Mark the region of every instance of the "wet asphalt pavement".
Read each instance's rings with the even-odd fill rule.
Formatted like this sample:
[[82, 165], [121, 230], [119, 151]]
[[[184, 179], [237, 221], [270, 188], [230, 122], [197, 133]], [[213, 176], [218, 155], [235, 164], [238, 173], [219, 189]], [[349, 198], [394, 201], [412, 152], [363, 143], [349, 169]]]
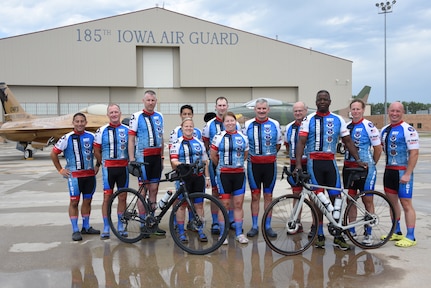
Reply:
[[[176, 247], [168, 232], [165, 237], [154, 236], [134, 244], [121, 243], [111, 232], [111, 239], [103, 241], [97, 236], [83, 234], [83, 241], [75, 242], [71, 241], [71, 227], [67, 212], [69, 200], [66, 183], [55, 170], [49, 157], [49, 151], [38, 151], [34, 156], [34, 160], [22, 160], [22, 153], [16, 150], [14, 143], [0, 144], [0, 287], [423, 287], [428, 285], [431, 278], [429, 271], [430, 260], [431, 214], [430, 178], [431, 164], [431, 138], [422, 137], [419, 162], [415, 170], [414, 204], [417, 213], [416, 236], [419, 244], [411, 248], [396, 248], [391, 241], [379, 249], [365, 250], [355, 247], [349, 251], [341, 251], [331, 245], [332, 237], [328, 235], [325, 249], [311, 248], [301, 255], [286, 257], [278, 254], [267, 248], [262, 236], [251, 238], [247, 245], [239, 244], [235, 241], [233, 231], [229, 236], [229, 245], [221, 247], [213, 253], [205, 256], [189, 255]], [[103, 228], [101, 212], [102, 192], [101, 178], [98, 174], [98, 186], [94, 198], [90, 224], [99, 230]], [[247, 190], [245, 205], [244, 230], [248, 231], [251, 225], [250, 208], [250, 194]], [[278, 180], [274, 196], [290, 193], [287, 182]], [[379, 165], [379, 179], [376, 189], [382, 191], [383, 160]], [[162, 183], [159, 194], [173, 187], [172, 183]], [[278, 165], [282, 166], [286, 160], [280, 151]], [[169, 231], [166, 216], [160, 227]], [[138, 184], [131, 178], [132, 188]], [[404, 221], [401, 228], [405, 231]]]

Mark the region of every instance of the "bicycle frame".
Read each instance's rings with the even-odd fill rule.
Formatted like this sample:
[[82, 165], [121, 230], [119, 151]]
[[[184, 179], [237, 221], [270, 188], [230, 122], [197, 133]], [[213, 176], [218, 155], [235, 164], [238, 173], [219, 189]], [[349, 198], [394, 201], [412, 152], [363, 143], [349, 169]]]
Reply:
[[[309, 197], [315, 205], [323, 214], [328, 220], [332, 224], [337, 228], [344, 230], [355, 227], [360, 225], [369, 224], [373, 221], [374, 217], [364, 208], [360, 205], [358, 205], [356, 200], [346, 192], [344, 188], [339, 188], [321, 185], [309, 183], [304, 183], [303, 186], [305, 188], [300, 195], [300, 199], [296, 205], [294, 209], [295, 212], [294, 219], [298, 219], [300, 213], [300, 209], [298, 209], [303, 203], [305, 196]], [[350, 223], [351, 224], [345, 225], [343, 223], [343, 217], [340, 217], [337, 222], [331, 213], [325, 206], [316, 195], [313, 190], [315, 188], [328, 190], [334, 190], [339, 191], [342, 199], [340, 215], [343, 215], [342, 211], [343, 212], [347, 206], [347, 200], [351, 201], [355, 205], [358, 210], [370, 216], [370, 220], [361, 219]]]
[[[223, 234], [212, 235], [211, 225], [204, 225], [212, 220], [211, 207], [217, 207], [219, 222], [228, 222], [228, 214], [225, 208], [217, 198], [202, 191], [188, 191], [187, 181], [196, 181], [196, 178], [188, 178], [189, 175], [200, 175], [205, 163], [197, 162], [192, 164], [181, 164], [173, 170], [165, 174], [166, 178], [142, 183], [138, 189], [128, 188], [121, 188], [110, 197], [108, 205], [108, 219], [111, 230], [122, 241], [128, 243], [134, 243], [142, 239], [156, 235], [160, 236], [166, 234], [158, 227], [164, 217], [169, 210], [170, 216], [168, 221], [170, 235], [180, 249], [191, 254], [203, 255], [213, 252], [223, 244], [229, 232], [226, 228]], [[166, 182], [170, 182], [179, 181], [179, 185], [174, 194], [169, 197], [163, 197], [163, 205], [149, 201], [148, 184]], [[142, 166], [146, 163], [129, 162], [129, 171], [133, 176], [142, 177]], [[183, 225], [186, 218], [182, 219], [186, 208], [191, 212], [186, 226]], [[120, 202], [126, 200], [124, 208]], [[157, 205], [161, 211], [156, 213]]]
[[[277, 236], [269, 235], [262, 229], [262, 233], [265, 241], [270, 248], [280, 254], [289, 256], [302, 253], [312, 245], [318, 233], [318, 216], [316, 212], [320, 211], [329, 221], [328, 230], [331, 235], [338, 237], [343, 233], [347, 236], [354, 245], [364, 249], [374, 249], [380, 247], [388, 242], [395, 228], [395, 222], [393, 218], [395, 211], [393, 206], [385, 195], [377, 191], [365, 191], [353, 196], [348, 194], [348, 189], [314, 184], [310, 183], [310, 175], [301, 172], [291, 173], [285, 165], [283, 169], [282, 180], [286, 174], [291, 185], [304, 187], [300, 194], [288, 194], [275, 198], [266, 208], [262, 217], [262, 227], [269, 221]], [[314, 193], [316, 189], [334, 190], [340, 192], [339, 198], [341, 203], [340, 212], [340, 218], [334, 219], [332, 211], [327, 209], [326, 201], [321, 201], [319, 196]], [[351, 172], [346, 186], [351, 187], [352, 181], [363, 180], [367, 172], [362, 168], [352, 168], [347, 168]]]
[[[143, 204], [144, 205], [144, 209], [154, 216], [156, 223], [152, 223], [152, 228], [157, 222], [157, 226], [159, 224], [164, 216], [175, 203], [179, 198], [182, 194], [187, 204], [193, 215], [200, 225], [200, 218], [196, 211], [194, 206], [189, 197], [189, 193], [186, 189], [184, 179], [182, 179], [188, 175], [183, 176], [179, 175], [177, 180], [175, 176], [173, 180], [170, 177], [171, 174], [176, 173], [175, 170], [165, 174], [166, 179], [161, 179], [157, 181], [149, 182], [144, 183], [139, 187], [138, 192], [143, 196], [145, 200]], [[155, 209], [152, 208], [147, 196], [148, 190], [146, 185], [154, 183], [172, 182], [179, 180], [179, 188], [175, 192], [170, 198], [166, 204], [156, 216], [154, 213], [157, 209], [157, 202]], [[142, 177], [142, 173], [140, 170], [140, 177]], [[140, 221], [145, 222], [145, 219]]]
[[[304, 188], [300, 194], [300, 198], [293, 210], [294, 214], [293, 217], [295, 220], [299, 219], [301, 211], [298, 207], [302, 205], [306, 196], [308, 196], [314, 204], [323, 214], [334, 227], [343, 231], [358, 226], [368, 224], [375, 221], [375, 217], [363, 207], [351, 196], [345, 191], [344, 187], [341, 188], [309, 183], [309, 175], [302, 174], [297, 176], [297, 180], [303, 188]], [[340, 216], [337, 222], [334, 218], [331, 212], [325, 206], [314, 192], [315, 189], [335, 190], [340, 192], [342, 202], [341, 203]], [[344, 217], [341, 216], [347, 207], [349, 201], [362, 213], [367, 216], [366, 219], [362, 219], [354, 221], [348, 224], [344, 224]], [[363, 172], [362, 168], [348, 168], [352, 171], [347, 182], [352, 183], [355, 173]], [[287, 170], [287, 166], [283, 170], [282, 180], [285, 173], [288, 177], [288, 183], [290, 178], [294, 175]], [[358, 195], [366, 194], [366, 192], [362, 192]]]

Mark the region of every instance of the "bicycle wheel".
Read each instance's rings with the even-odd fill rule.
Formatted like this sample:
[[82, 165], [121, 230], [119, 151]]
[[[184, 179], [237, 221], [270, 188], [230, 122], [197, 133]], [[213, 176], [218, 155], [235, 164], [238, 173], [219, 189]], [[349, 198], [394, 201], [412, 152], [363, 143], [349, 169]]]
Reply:
[[[366, 191], [355, 196], [356, 204], [352, 201], [347, 207], [344, 216], [344, 224], [350, 224], [359, 223], [355, 228], [355, 235], [348, 229], [344, 231], [353, 244], [363, 249], [372, 249], [380, 247], [386, 243], [390, 238], [395, 228], [395, 221], [392, 216], [395, 215], [394, 208], [387, 198], [383, 193], [375, 191]], [[371, 197], [372, 201], [368, 201], [372, 204], [371, 209], [374, 209], [374, 211], [367, 212], [364, 202], [367, 203], [366, 197]], [[368, 224], [359, 224], [365, 220], [373, 220]]]
[[[314, 207], [308, 199], [304, 199], [304, 201], [300, 207], [295, 207], [299, 205], [300, 196], [291, 194], [279, 197], [273, 200], [264, 212], [261, 225], [263, 237], [268, 246], [274, 251], [280, 254], [289, 256], [300, 254], [311, 246], [317, 233], [317, 229], [312, 229], [312, 225], [317, 224], [317, 214]], [[267, 233], [265, 226], [267, 222], [270, 222], [273, 230], [277, 235], [276, 237], [270, 237]], [[294, 214], [299, 208], [301, 212], [298, 219], [294, 219]]]
[[142, 195], [140, 195], [138, 191], [130, 188], [124, 188], [115, 192], [110, 198], [108, 204], [108, 219], [110, 227], [116, 237], [122, 241], [128, 243], [134, 243], [142, 239], [144, 235], [141, 232], [142, 221], [139, 216], [139, 210], [144, 208], [144, 199]]
[[[223, 235], [211, 235], [211, 228], [212, 219], [211, 210], [211, 204], [212, 204], [222, 211], [223, 219], [219, 219], [220, 222], [230, 223], [229, 222], [227, 211], [220, 201], [211, 195], [203, 193], [193, 193], [189, 195], [191, 203], [195, 203], [195, 200], [202, 198], [203, 211], [203, 215], [201, 219], [190, 219], [193, 229], [189, 230], [185, 230], [185, 235], [188, 241], [182, 241], [174, 223], [174, 217], [181, 206], [183, 205], [187, 207], [186, 212], [189, 208], [185, 197], [181, 200], [173, 207], [169, 221], [170, 233], [175, 243], [183, 250], [191, 254], [204, 255], [212, 252], [219, 248], [226, 238], [229, 231], [229, 229], [225, 229]], [[206, 241], [200, 236], [202, 236], [200, 232], [204, 233], [206, 237]], [[194, 205], [194, 210], [198, 204]]]

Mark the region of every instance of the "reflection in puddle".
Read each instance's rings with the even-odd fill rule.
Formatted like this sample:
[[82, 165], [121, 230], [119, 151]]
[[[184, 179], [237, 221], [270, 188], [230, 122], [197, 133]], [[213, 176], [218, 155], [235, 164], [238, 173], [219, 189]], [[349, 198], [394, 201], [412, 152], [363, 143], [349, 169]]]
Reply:
[[[159, 287], [300, 287], [340, 287], [360, 285], [377, 278], [385, 271], [383, 261], [374, 255], [362, 250], [340, 251], [331, 248], [323, 249], [311, 248], [308, 254], [287, 257], [283, 257], [273, 252], [262, 242], [250, 242], [246, 247], [229, 240], [229, 246], [221, 248], [211, 255], [202, 256], [186, 254], [173, 246], [171, 259], [162, 257], [161, 253], [156, 253], [160, 246], [149, 247], [125, 244], [105, 244], [105, 248], [103, 264], [107, 283], [124, 284], [128, 287], [145, 287], [150, 284]], [[389, 277], [397, 277], [393, 275]]]
[[[329, 245], [324, 249], [310, 248], [303, 255], [289, 256], [282, 256], [270, 250], [262, 239], [254, 239], [247, 245], [238, 244], [230, 234], [229, 245], [223, 246], [212, 254], [203, 256], [187, 254], [176, 247], [170, 237], [147, 239], [134, 244], [121, 243], [116, 239], [101, 241], [97, 239], [76, 245], [68, 244], [52, 249], [54, 255], [60, 253], [70, 253], [70, 258], [66, 257], [60, 262], [51, 266], [46, 262], [45, 273], [39, 273], [38, 277], [44, 282], [49, 283], [61, 275], [61, 287], [83, 287], [248, 287], [363, 287], [399, 281], [403, 277], [399, 269], [388, 267], [383, 260], [376, 255], [360, 249], [345, 251], [334, 249]], [[21, 272], [16, 271], [20, 276], [20, 282], [30, 284], [34, 281], [34, 267], [23, 267]], [[40, 252], [26, 252], [29, 256]], [[16, 279], [10, 274], [7, 279]]]

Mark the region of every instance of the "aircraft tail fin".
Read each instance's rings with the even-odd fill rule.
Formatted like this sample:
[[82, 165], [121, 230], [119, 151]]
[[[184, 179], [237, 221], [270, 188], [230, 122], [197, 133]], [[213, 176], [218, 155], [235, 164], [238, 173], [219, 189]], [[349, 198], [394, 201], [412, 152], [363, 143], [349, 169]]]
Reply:
[[355, 99], [359, 99], [363, 100], [366, 105], [367, 103], [371, 88], [370, 86], [364, 86], [363, 88], [355, 98]]
[[[371, 88], [370, 86], [364, 86], [361, 90], [357, 95], [352, 98], [355, 99], [361, 99], [366, 105], [367, 103]], [[348, 118], [350, 118], [350, 108], [348, 105], [347, 107], [339, 110], [333, 111], [335, 113], [347, 119]]]
[[4, 82], [0, 82], [0, 99], [2, 104], [3, 112], [5, 116], [5, 120], [6, 122], [10, 121], [26, 119], [33, 118], [33, 116], [25, 111], [9, 88]]

